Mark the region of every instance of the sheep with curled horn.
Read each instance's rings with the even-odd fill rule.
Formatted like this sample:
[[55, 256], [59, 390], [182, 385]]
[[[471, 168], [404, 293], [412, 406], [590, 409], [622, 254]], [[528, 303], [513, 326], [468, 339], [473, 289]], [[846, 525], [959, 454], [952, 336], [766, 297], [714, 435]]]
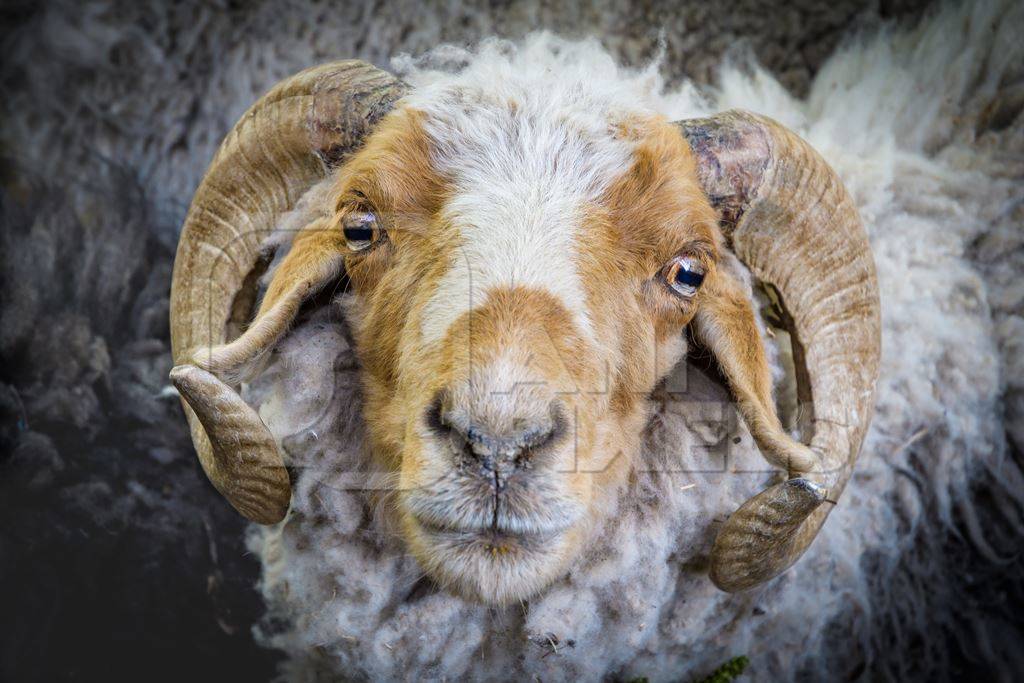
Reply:
[[[281, 82], [244, 115], [223, 143], [193, 199], [177, 249], [171, 298], [172, 380], [182, 397], [201, 464], [213, 484], [242, 515], [264, 525], [287, 516], [291, 492], [288, 469], [275, 438], [235, 388], [240, 369], [257, 360], [284, 336], [305, 301], [341, 277], [348, 277], [355, 300], [352, 328], [366, 397], [363, 409], [374, 454], [402, 483], [394, 512], [405, 543], [430, 576], [464, 597], [498, 605], [528, 599], [568, 570], [600, 519], [607, 495], [627, 478], [649, 411], [647, 396], [686, 350], [685, 327], [716, 357], [741, 413], [766, 460], [779, 469], [781, 479], [740, 506], [719, 529], [711, 554], [710, 579], [725, 591], [742, 591], [769, 580], [793, 565], [811, 544], [850, 477], [871, 417], [879, 356], [879, 298], [872, 255], [856, 210], [836, 174], [807, 143], [771, 119], [737, 110], [681, 123], [602, 110], [564, 129], [565, 111], [531, 111], [494, 92], [416, 92], [371, 65], [349, 61], [315, 67]], [[753, 310], [738, 281], [736, 259], [777, 292], [793, 342], [799, 398], [810, 419], [807, 444], [785, 432], [775, 410], [768, 364]], [[297, 234], [252, 318], [265, 240], [308, 187], [333, 176], [331, 218], [316, 221]]]

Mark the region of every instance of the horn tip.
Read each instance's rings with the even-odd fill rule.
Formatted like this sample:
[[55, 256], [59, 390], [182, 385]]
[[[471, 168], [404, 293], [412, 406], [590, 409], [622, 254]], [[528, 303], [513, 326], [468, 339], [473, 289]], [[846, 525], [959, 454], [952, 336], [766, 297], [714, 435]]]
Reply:
[[261, 476], [257, 478], [251, 470], [241, 477], [225, 486], [221, 492], [236, 511], [250, 521], [262, 525], [273, 525], [284, 520], [290, 508], [291, 494], [291, 482], [287, 468], [282, 465], [262, 465], [259, 470]]
[[168, 375], [168, 376], [173, 385], [180, 389], [178, 385], [187, 381], [190, 370], [195, 369], [195, 366], [187, 364], [173, 366]]
[[794, 478], [769, 487], [746, 502], [731, 515], [717, 535], [711, 553], [710, 579], [720, 589], [727, 592], [737, 592], [753, 588], [777, 576], [794, 564], [803, 553], [813, 536], [802, 542], [801, 528], [826, 499], [829, 490], [805, 478]]
[[290, 491], [289, 489], [289, 499], [284, 500], [278, 504], [273, 506], [264, 505], [253, 508], [246, 507], [244, 508], [232, 502], [232, 505], [240, 514], [251, 522], [265, 526], [271, 526], [280, 522], [285, 518], [289, 509]]
[[[290, 477], [271, 434], [255, 412], [232, 390], [213, 374], [189, 362], [173, 367], [168, 376], [186, 404], [192, 409], [202, 426], [193, 424], [193, 438], [203, 466], [212, 484], [243, 517], [261, 525], [273, 525], [285, 519], [290, 506], [291, 492]], [[246, 446], [240, 452], [239, 445]]]
[[803, 506], [808, 506], [812, 510], [825, 500], [828, 493], [828, 489], [808, 479], [801, 477], [797, 477], [788, 480], [783, 484], [798, 497]]

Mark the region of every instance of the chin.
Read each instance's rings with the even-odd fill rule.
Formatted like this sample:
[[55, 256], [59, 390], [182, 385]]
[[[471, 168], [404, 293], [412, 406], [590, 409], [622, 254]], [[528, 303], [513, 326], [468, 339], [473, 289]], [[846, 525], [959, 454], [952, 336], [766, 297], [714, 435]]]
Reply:
[[431, 578], [444, 588], [466, 599], [493, 605], [504, 605], [527, 600], [535, 596], [566, 571], [568, 562], [578, 545], [579, 531], [573, 527], [562, 531], [528, 534], [514, 534], [493, 529], [473, 530], [454, 530], [436, 527], [424, 523], [406, 514], [403, 525], [412, 552]]

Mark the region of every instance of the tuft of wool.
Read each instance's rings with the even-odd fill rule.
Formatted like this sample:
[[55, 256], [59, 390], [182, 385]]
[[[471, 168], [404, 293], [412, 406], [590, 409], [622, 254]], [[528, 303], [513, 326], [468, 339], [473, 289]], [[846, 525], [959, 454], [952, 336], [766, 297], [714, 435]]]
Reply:
[[817, 542], [791, 571], [755, 590], [734, 596], [718, 591], [706, 577], [708, 550], [722, 518], [763, 485], [769, 475], [720, 383], [693, 364], [681, 363], [654, 398], [658, 407], [646, 431], [640, 468], [569, 573], [529, 603], [501, 610], [463, 601], [423, 580], [422, 571], [379, 515], [366, 485], [384, 484], [364, 446], [357, 375], [341, 302], [310, 315], [282, 342], [270, 367], [247, 391], [299, 470], [290, 517], [278, 527], [251, 530], [250, 546], [263, 560], [262, 588], [270, 611], [258, 633], [262, 642], [290, 654], [284, 671], [291, 680], [404, 678], [677, 679], [704, 675], [737, 653], [749, 656], [751, 672], [764, 679], [837, 678], [868, 670], [892, 676], [948, 676], [946, 645], [931, 635], [957, 632], [956, 621], [974, 623], [989, 667], [1007, 673], [1024, 669], [1012, 642], [1022, 634], [1009, 616], [971, 609], [951, 597], [965, 568], [945, 556], [950, 543], [971, 545], [977, 576], [997, 571], [1023, 533], [1024, 479], [1005, 437], [1021, 438], [1022, 221], [1024, 138], [1018, 84], [1024, 73], [1024, 45], [1014, 37], [1024, 24], [1024, 7], [1007, 1], [944, 8], [912, 31], [890, 28], [852, 40], [823, 66], [805, 99], [793, 98], [767, 72], [749, 63], [725, 65], [713, 90], [687, 84], [666, 90], [656, 65], [638, 71], [620, 67], [595, 42], [571, 42], [540, 33], [518, 44], [490, 40], [472, 51], [444, 47], [418, 59], [400, 58], [397, 67], [419, 88], [472, 74], [517, 78], [549, 73], [550, 88], [599, 86], [677, 119], [738, 106], [771, 115], [804, 135], [838, 170], [863, 214], [876, 257], [883, 305], [883, 355], [876, 414], [855, 475]]

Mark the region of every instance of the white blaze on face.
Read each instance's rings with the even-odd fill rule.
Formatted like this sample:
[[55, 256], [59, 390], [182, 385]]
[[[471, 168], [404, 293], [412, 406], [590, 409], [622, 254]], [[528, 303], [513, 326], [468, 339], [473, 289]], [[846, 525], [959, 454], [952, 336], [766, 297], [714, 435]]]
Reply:
[[466, 193], [458, 197], [447, 206], [448, 220], [459, 230], [461, 241], [425, 310], [422, 330], [425, 341], [430, 342], [443, 338], [450, 325], [466, 312], [485, 303], [488, 292], [495, 288], [524, 287], [542, 289], [557, 298], [572, 314], [580, 332], [591, 340], [594, 335], [587, 310], [584, 288], [575, 264], [578, 241], [585, 237], [578, 197], [552, 196], [541, 187], [495, 187]]
[[459, 232], [460, 241], [421, 318], [424, 342], [438, 341], [462, 314], [485, 303], [488, 293], [496, 288], [525, 287], [543, 290], [558, 299], [572, 314], [579, 333], [592, 342], [597, 342], [587, 309], [585, 289], [577, 267], [580, 245], [587, 239], [586, 210], [612, 182], [628, 170], [632, 163], [632, 145], [615, 137], [612, 116], [572, 97], [559, 102], [534, 92], [516, 92], [497, 97], [459, 90], [436, 94], [412, 105], [426, 113], [424, 127], [432, 142], [432, 162], [436, 170], [455, 190], [441, 217]]

